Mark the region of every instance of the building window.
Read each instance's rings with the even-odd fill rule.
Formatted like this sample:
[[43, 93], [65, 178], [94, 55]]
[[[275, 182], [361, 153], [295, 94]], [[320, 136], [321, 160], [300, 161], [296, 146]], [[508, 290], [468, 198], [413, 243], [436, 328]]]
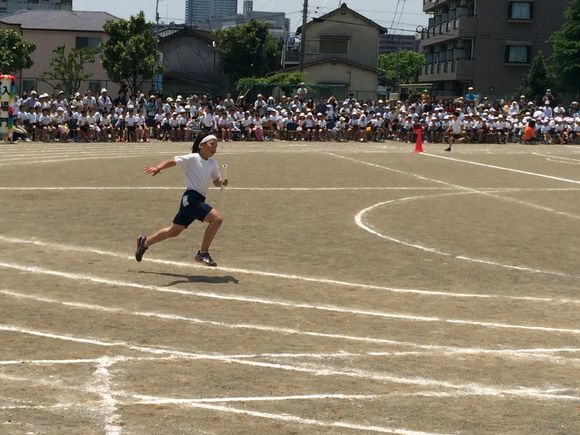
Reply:
[[100, 45], [102, 41], [103, 40], [99, 37], [76, 37], [75, 43], [75, 47], [78, 48], [89, 48], [94, 50], [97, 52], [101, 51], [100, 50]]
[[348, 39], [343, 37], [321, 37], [319, 44], [319, 53], [324, 54], [348, 54]]
[[513, 64], [528, 64], [530, 61], [530, 46], [526, 45], [507, 45], [505, 51], [506, 63]]
[[100, 95], [100, 91], [102, 87], [101, 82], [102, 81], [89, 81], [88, 84], [88, 88], [92, 93], [92, 94], [97, 96]]
[[529, 20], [533, 19], [533, 3], [529, 2], [518, 1], [508, 2], [508, 18], [511, 20]]
[[23, 79], [22, 82], [22, 92], [24, 92], [29, 93], [31, 90], [36, 89], [36, 80], [34, 79]]

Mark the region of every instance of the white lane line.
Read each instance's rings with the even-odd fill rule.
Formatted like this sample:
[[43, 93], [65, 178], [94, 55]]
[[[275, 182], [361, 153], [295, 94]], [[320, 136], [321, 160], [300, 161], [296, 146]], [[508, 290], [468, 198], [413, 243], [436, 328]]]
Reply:
[[569, 394], [571, 390], [553, 387], [545, 389], [522, 387], [500, 388], [474, 383], [461, 384], [427, 378], [415, 377], [403, 377], [368, 371], [336, 369], [327, 366], [317, 367], [302, 365], [296, 366], [255, 361], [217, 355], [198, 354], [191, 352], [129, 343], [121, 341], [112, 341], [58, 334], [26, 328], [14, 325], [0, 324], [0, 331], [12, 332], [58, 340], [107, 347], [122, 347], [132, 350], [159, 355], [168, 355], [185, 358], [192, 360], [205, 360], [224, 363], [228, 365], [232, 363], [252, 367], [310, 374], [317, 376], [347, 377], [357, 379], [362, 379], [425, 387], [432, 387], [463, 391], [476, 395], [497, 397], [498, 396], [511, 396], [537, 400], [565, 400], [580, 401], [580, 397]]
[[568, 162], [571, 164], [580, 164], [580, 159], [577, 159], [566, 157], [554, 155], [534, 152], [532, 154], [537, 156], [544, 157], [549, 161], [559, 163], [564, 163]]
[[[80, 358], [78, 359], [36, 359], [32, 360], [28, 359], [14, 360], [0, 360], [0, 366], [23, 366], [27, 365], [38, 366], [64, 365], [89, 364], [89, 365], [98, 364], [101, 358]], [[166, 361], [176, 359], [173, 357], [134, 357], [124, 356], [122, 357], [115, 357], [115, 361]]]
[[[528, 296], [512, 296], [492, 294], [459, 293], [429, 290], [396, 288], [328, 279], [270, 272], [218, 266], [216, 270], [232, 273], [239, 273], [256, 276], [325, 284], [345, 287], [349, 287], [405, 294], [415, 294], [427, 296], [465, 298], [513, 300], [546, 303], [568, 304], [572, 303], [579, 304], [580, 300], [564, 298], [552, 298]], [[14, 238], [0, 235], [0, 241], [13, 244], [22, 244], [54, 249], [71, 252], [86, 253], [116, 258], [133, 262], [135, 257], [119, 253], [91, 248], [45, 242], [38, 240]], [[156, 259], [148, 257], [146, 261], [156, 264], [190, 269], [194, 267], [200, 269], [205, 267], [193, 263]]]
[[[137, 155], [128, 155], [127, 154], [120, 156], [112, 156], [90, 157], [69, 158], [59, 159], [51, 159], [43, 160], [27, 161], [7, 163], [1, 163], [0, 167], [4, 167], [24, 164], [27, 165], [43, 164], [48, 163], [58, 163], [74, 161], [102, 160], [107, 159], [128, 159], [138, 157]], [[167, 154], [162, 152], [154, 153], [155, 154]]]
[[471, 192], [455, 192], [451, 193], [437, 194], [406, 197], [378, 203], [364, 209], [355, 215], [354, 219], [357, 226], [362, 229], [380, 238], [405, 246], [433, 254], [451, 257], [452, 258], [471, 262], [490, 265], [507, 269], [523, 271], [532, 273], [543, 274], [573, 278], [580, 278], [580, 275], [574, 275], [561, 272], [534, 268], [522, 265], [517, 265], [502, 263], [495, 261], [463, 255], [459, 255], [447, 252], [417, 243], [412, 243], [381, 233], [365, 221], [365, 215], [377, 208], [398, 203], [417, 200], [430, 199], [446, 196], [450, 196], [466, 194], [471, 194]]
[[[302, 358], [307, 357], [314, 358], [380, 356], [428, 356], [439, 355], [443, 356], [474, 355], [485, 354], [514, 359], [526, 359], [543, 360], [560, 364], [575, 364], [575, 360], [547, 355], [547, 353], [580, 352], [580, 348], [528, 349], [501, 349], [461, 348], [446, 346], [427, 345], [376, 338], [326, 333], [255, 324], [234, 324], [161, 313], [132, 311], [99, 305], [65, 301], [19, 293], [10, 290], [0, 289], [0, 294], [19, 299], [32, 300], [37, 302], [60, 305], [73, 308], [107, 313], [160, 319], [166, 321], [177, 321], [223, 328], [253, 330], [276, 333], [286, 335], [299, 335], [387, 345], [406, 346], [424, 349], [423, 352], [385, 352], [351, 353], [343, 352], [335, 353], [263, 354], [237, 355], [236, 358], [262, 358], [266, 357], [279, 358]], [[94, 358], [83, 360], [64, 360], [57, 363], [61, 364], [95, 362]], [[19, 361], [0, 361], [0, 365], [14, 365]]]
[[67, 279], [111, 286], [119, 286], [143, 290], [186, 295], [192, 297], [196, 297], [255, 304], [274, 306], [288, 308], [330, 312], [351, 315], [372, 317], [413, 322], [438, 323], [496, 329], [507, 329], [522, 330], [560, 334], [580, 334], [580, 329], [560, 328], [541, 326], [523, 325], [494, 322], [487, 322], [431, 316], [418, 316], [410, 314], [386, 312], [374, 310], [369, 310], [331, 305], [318, 305], [307, 303], [301, 303], [290, 301], [251, 297], [242, 295], [218, 293], [214, 292], [186, 290], [175, 287], [171, 289], [152, 285], [144, 285], [133, 282], [108, 279], [90, 275], [73, 273], [0, 261], [0, 267], [28, 273], [54, 276]]
[[[411, 173], [372, 163], [331, 153], [327, 153], [332, 156], [368, 166], [377, 168], [416, 178], [433, 182], [460, 189], [466, 192], [480, 194], [485, 196], [547, 212], [575, 219], [580, 220], [580, 216], [570, 213], [560, 211], [550, 208], [507, 197], [503, 197], [495, 194], [439, 180], [428, 178], [417, 174]], [[523, 266], [517, 266], [507, 265], [489, 260], [473, 258], [465, 256], [456, 256], [431, 248], [416, 244], [407, 244], [403, 241], [382, 235], [362, 222], [362, 216], [367, 212], [381, 205], [400, 200], [394, 200], [376, 204], [361, 211], [355, 217], [355, 223], [360, 227], [379, 237], [399, 243], [428, 252], [441, 255], [447, 255], [462, 260], [499, 267], [536, 273], [546, 273], [553, 275], [577, 278], [579, 277], [575, 275], [570, 275], [558, 272], [544, 271]], [[402, 200], [408, 200], [406, 197]]]
[[580, 184], [580, 180], [576, 180], [553, 176], [545, 174], [538, 173], [511, 168], [488, 164], [459, 159], [445, 156], [438, 155], [427, 153], [422, 153], [422, 155], [435, 158], [457, 162], [467, 164], [489, 168], [494, 169], [526, 175], [548, 179], [558, 181], [575, 184]]
[[[249, 191], [286, 191], [309, 192], [342, 191], [454, 191], [459, 189], [448, 187], [342, 187], [228, 187], [228, 190]], [[56, 187], [38, 186], [34, 187], [30, 186], [26, 187], [18, 186], [0, 186], [0, 191], [108, 191], [161, 190], [184, 190], [184, 186], [64, 186]], [[580, 188], [478, 188], [479, 190], [487, 192], [505, 192], [509, 193], [514, 192], [557, 192], [580, 191]], [[218, 190], [220, 188], [210, 187], [210, 190]]]
[[[228, 190], [251, 191], [295, 191], [300, 192], [341, 191], [428, 191], [455, 190], [451, 188], [428, 188], [406, 187], [302, 187], [228, 187]], [[117, 191], [152, 190], [184, 190], [184, 186], [178, 186], [174, 187], [170, 186], [82, 186], [60, 187], [0, 187], [0, 191], [86, 191], [108, 191], [110, 190]], [[210, 190], [218, 190], [220, 188], [210, 187]], [[511, 191], [514, 189], [507, 189]]]
[[[301, 425], [352, 430], [358, 432], [362, 432], [360, 431], [405, 435], [435, 435], [432, 433], [422, 432], [404, 429], [365, 425], [350, 423], [342, 421], [328, 421], [308, 419], [288, 414], [277, 414], [240, 409], [228, 406], [213, 405], [205, 403], [187, 402], [189, 403], [171, 403], [184, 406], [226, 413], [230, 413], [260, 418]], [[149, 396], [142, 396], [144, 401], [143, 404], [153, 404], [151, 399], [145, 400]]]
[[498, 195], [484, 191], [431, 178], [381, 165], [376, 164], [332, 153], [327, 153], [332, 156], [368, 166], [396, 173], [434, 183], [440, 184], [462, 190], [468, 192], [475, 193], [502, 201], [520, 205], [534, 209], [579, 220], [580, 220], [580, 216], [575, 214], [560, 211], [547, 207], [542, 206], [532, 203]]
[[329, 399], [336, 400], [372, 400], [392, 397], [392, 394], [376, 394], [370, 395], [350, 394], [329, 393], [325, 394], [311, 394], [284, 396], [269, 396], [247, 397], [221, 397], [186, 399], [163, 397], [159, 397], [135, 394], [131, 396], [140, 401], [136, 404], [156, 404], [160, 405], [169, 404], [181, 404], [186, 405], [192, 403], [234, 403], [239, 402], [243, 403], [248, 402], [266, 402], [316, 400], [325, 400]]
[[[181, 398], [161, 397], [146, 395], [134, 394], [129, 397], [139, 400], [137, 402], [122, 403], [136, 405], [146, 404], [157, 405], [187, 405], [193, 403], [231, 403], [264, 402], [301, 401], [310, 400], [325, 400], [374, 401], [384, 399], [408, 397], [449, 398], [466, 397], [478, 395], [470, 391], [426, 391], [408, 392], [394, 392], [364, 395], [360, 394], [345, 394], [337, 393], [309, 394], [289, 396], [267, 396], [245, 397], [222, 397], [200, 398]], [[563, 392], [567, 390], [550, 390], [551, 393]]]
[[[60, 152], [40, 153], [37, 152], [28, 154], [13, 154], [6, 156], [2, 159], [2, 162], [16, 162], [20, 161], [24, 162], [28, 162], [36, 160], [41, 160], [61, 158], [84, 157], [92, 157], [113, 156], [122, 155], [143, 156], [145, 149], [134, 148], [127, 150], [81, 150], [73, 151], [69, 150]], [[157, 149], [155, 150], [149, 150], [155, 153], [161, 152], [161, 150]]]
[[122, 433], [122, 427], [120, 422], [120, 418], [117, 407], [117, 402], [113, 395], [111, 387], [112, 377], [108, 369], [117, 361], [113, 358], [105, 356], [99, 358], [96, 369], [92, 376], [88, 391], [96, 394], [101, 397], [101, 403], [97, 406], [104, 419], [105, 426], [104, 431], [106, 435], [118, 435]]
[[58, 409], [67, 409], [75, 407], [87, 407], [86, 403], [58, 403], [60, 404], [48, 405], [10, 405], [0, 406], [0, 410], [37, 410]]

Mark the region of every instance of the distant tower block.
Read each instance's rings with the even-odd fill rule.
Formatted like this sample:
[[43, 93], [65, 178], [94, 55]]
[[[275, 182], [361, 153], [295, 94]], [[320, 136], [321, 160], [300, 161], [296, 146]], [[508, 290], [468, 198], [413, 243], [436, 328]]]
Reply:
[[243, 5], [243, 13], [244, 17], [250, 17], [253, 11], [253, 0], [244, 0]]

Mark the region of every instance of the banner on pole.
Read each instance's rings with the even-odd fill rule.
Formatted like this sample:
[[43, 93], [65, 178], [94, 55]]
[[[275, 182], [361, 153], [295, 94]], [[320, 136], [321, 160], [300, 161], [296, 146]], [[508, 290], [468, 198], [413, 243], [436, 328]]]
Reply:
[[14, 76], [10, 75], [0, 75], [0, 139], [12, 141], [13, 133], [14, 109], [14, 101], [16, 89], [16, 80]]

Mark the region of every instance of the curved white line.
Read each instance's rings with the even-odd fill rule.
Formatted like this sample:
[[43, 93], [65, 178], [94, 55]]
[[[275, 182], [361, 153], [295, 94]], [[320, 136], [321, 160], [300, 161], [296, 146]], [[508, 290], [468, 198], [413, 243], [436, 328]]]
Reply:
[[309, 303], [262, 298], [236, 294], [226, 294], [217, 292], [188, 290], [177, 288], [169, 288], [153, 285], [144, 285], [133, 282], [109, 279], [91, 275], [72, 273], [37, 267], [4, 262], [0, 262], [0, 267], [35, 274], [41, 274], [79, 281], [90, 282], [96, 284], [102, 284], [110, 286], [118, 286], [165, 293], [171, 293], [185, 295], [192, 297], [215, 299], [223, 301], [229, 301], [290, 308], [295, 309], [319, 311], [358, 316], [363, 316], [414, 322], [453, 324], [495, 329], [506, 329], [525, 330], [561, 334], [580, 334], [580, 329], [545, 327], [547, 326], [537, 326], [475, 321], [464, 319], [456, 319], [434, 316], [416, 315], [401, 313], [362, 309], [355, 307], [347, 307], [336, 305], [317, 305]]
[[380, 238], [409, 247], [430, 253], [449, 257], [470, 262], [491, 265], [514, 270], [565, 277], [580, 278], [580, 275], [574, 275], [561, 272], [537, 269], [525, 266], [502, 263], [480, 258], [458, 255], [416, 243], [410, 243], [381, 233], [370, 226], [363, 221], [365, 214], [372, 210], [382, 206], [407, 201], [445, 196], [475, 193], [477, 192], [455, 192], [449, 193], [408, 197], [382, 202], [375, 204], [362, 210], [354, 216], [355, 223], [358, 227]]
[[547, 389], [523, 387], [497, 388], [486, 385], [474, 383], [456, 383], [429, 378], [397, 376], [380, 372], [373, 372], [358, 370], [341, 369], [325, 366], [321, 367], [309, 365], [296, 365], [280, 364], [213, 355], [201, 354], [193, 352], [132, 343], [123, 341], [110, 341], [106, 339], [97, 339], [60, 334], [26, 328], [14, 325], [0, 325], [0, 331], [13, 332], [23, 334], [76, 343], [83, 343], [106, 347], [120, 347], [145, 353], [160, 355], [169, 355], [180, 358], [206, 360], [218, 362], [285, 371], [306, 373], [316, 376], [335, 376], [391, 383], [424, 387], [428, 386], [468, 392], [486, 396], [512, 396], [525, 399], [546, 400], [565, 400], [580, 401], [580, 396], [560, 394], [569, 390], [554, 389], [554, 388]]
[[[461, 348], [437, 345], [424, 345], [387, 339], [300, 330], [278, 326], [272, 326], [257, 324], [234, 324], [169, 314], [150, 312], [129, 311], [121, 308], [59, 300], [0, 289], [0, 294], [11, 297], [49, 304], [55, 304], [76, 309], [87, 310], [117, 315], [125, 315], [150, 318], [156, 318], [163, 321], [171, 321], [188, 323], [228, 329], [251, 330], [269, 333], [300, 335], [312, 337], [388, 345], [405, 346], [421, 349], [421, 351], [389, 352], [369, 352], [365, 354], [357, 354], [345, 352], [333, 353], [322, 353], [274, 354], [270, 353], [243, 355], [236, 355], [237, 358], [257, 358], [261, 357], [284, 358], [302, 358], [306, 357], [317, 358], [365, 356], [428, 356], [439, 355], [443, 356], [476, 355], [480, 354], [512, 359], [526, 359], [541, 360], [559, 364], [572, 365], [580, 360], [549, 355], [549, 354], [562, 352], [571, 353], [580, 352], [580, 348], [548, 348], [505, 349]], [[0, 361], [0, 366], [16, 364], [14, 361]], [[95, 362], [95, 360], [71, 360], [73, 362]], [[45, 361], [40, 361], [35, 364], [47, 363]], [[69, 359], [65, 363], [72, 363]]]
[[[415, 294], [427, 296], [463, 298], [490, 299], [499, 299], [546, 303], [571, 304], [580, 304], [580, 299], [539, 297], [535, 296], [513, 296], [494, 294], [461, 293], [407, 288], [397, 288], [352, 282], [281, 273], [219, 266], [215, 269], [226, 272], [239, 273], [263, 277], [267, 277], [308, 282], [346, 287], [351, 287], [369, 290], [374, 290], [406, 294]], [[39, 240], [31, 240], [8, 237], [0, 235], [0, 240], [6, 243], [31, 245], [71, 252], [85, 253], [116, 258], [123, 260], [134, 261], [134, 257], [124, 254], [92, 248], [44, 242]], [[151, 258], [147, 258], [148, 262], [164, 265], [189, 269], [193, 267], [205, 268], [194, 263]]]
[[[523, 201], [517, 200], [513, 198], [496, 195], [487, 191], [480, 190], [444, 181], [426, 177], [421, 175], [408, 172], [360, 160], [332, 153], [326, 153], [332, 156], [350, 161], [372, 167], [412, 177], [421, 180], [439, 184], [469, 192], [480, 194], [484, 196], [500, 200], [506, 202], [514, 203], [535, 209], [544, 211], [580, 220], [580, 216], [574, 214], [556, 210], [546, 207]], [[468, 161], [457, 160], [461, 162], [466, 162]], [[440, 156], [433, 156], [436, 157], [444, 158]], [[531, 173], [529, 174], [538, 175]]]

